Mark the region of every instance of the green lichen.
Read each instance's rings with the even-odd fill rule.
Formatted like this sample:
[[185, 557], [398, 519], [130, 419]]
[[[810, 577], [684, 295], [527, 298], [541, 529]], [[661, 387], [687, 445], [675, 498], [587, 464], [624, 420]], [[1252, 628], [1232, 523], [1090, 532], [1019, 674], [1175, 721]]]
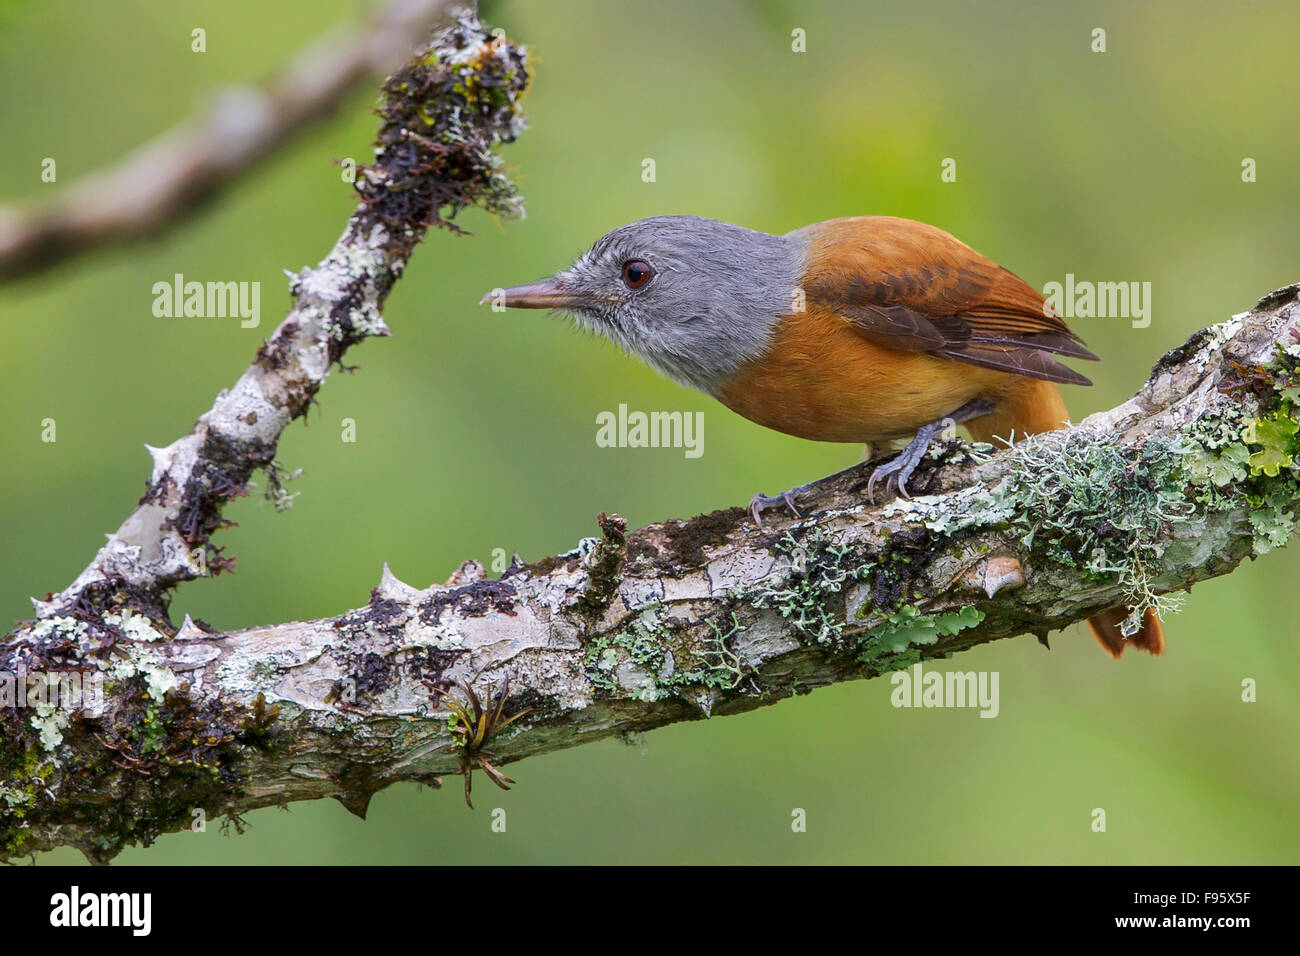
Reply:
[[112, 627], [119, 629], [125, 638], [135, 643], [145, 642], [145, 643], [162, 641], [167, 637], [157, 629], [149, 618], [142, 614], [136, 613], [128, 609], [124, 609], [119, 613], [105, 613], [103, 618], [104, 623]]
[[1295, 522], [1294, 512], [1296, 496], [1299, 490], [1294, 485], [1290, 488], [1273, 488], [1258, 496], [1248, 496], [1247, 500], [1251, 507], [1249, 518], [1253, 533], [1254, 554], [1261, 555], [1287, 544], [1294, 532]]
[[[929, 551], [925, 534], [913, 539], [901, 534], [875, 555], [865, 556], [816, 527], [799, 537], [789, 531], [774, 544], [774, 554], [783, 560], [775, 574], [743, 593], [755, 607], [776, 610], [805, 642], [830, 654], [846, 654], [875, 674], [908, 666], [921, 658], [922, 648], [983, 621], [984, 613], [975, 607], [927, 615], [918, 606], [917, 582]], [[852, 623], [838, 612], [844, 604], [842, 593], [856, 585], [867, 585], [868, 598], [854, 613]], [[912, 510], [917, 521], [929, 527], [934, 516], [925, 502], [910, 502], [920, 506]], [[968, 525], [960, 521], [939, 531], [955, 533]], [[849, 626], [861, 621], [871, 625], [862, 631]]]
[[1292, 416], [1292, 399], [1286, 394], [1293, 389], [1293, 375], [1284, 371], [1277, 379], [1270, 378], [1277, 392], [1278, 406], [1273, 412], [1250, 418], [1234, 406], [1229, 415], [1199, 420], [1185, 435], [1186, 465], [1191, 497], [1207, 514], [1245, 507], [1253, 533], [1253, 551], [1259, 556], [1286, 544], [1294, 532], [1296, 499], [1300, 494], [1300, 470], [1295, 459], [1300, 450], [1300, 423]]
[[166, 694], [179, 686], [178, 679], [172, 670], [146, 654], [142, 654], [139, 647], [131, 647], [128, 652], [131, 658], [114, 665], [109, 669], [109, 674], [116, 678], [125, 678], [137, 675], [143, 678], [150, 698], [156, 702], [160, 702], [165, 698]]
[[687, 623], [670, 617], [662, 605], [656, 604], [643, 610], [628, 624], [614, 633], [600, 636], [591, 642], [583, 659], [586, 675], [598, 693], [605, 696], [650, 702], [710, 689], [731, 690], [739, 685], [744, 676], [740, 661], [727, 643], [745, 629], [733, 612], [721, 623], [711, 619], [705, 623], [711, 632], [701, 643], [692, 636]]
[[249, 694], [271, 690], [279, 680], [281, 667], [273, 655], [255, 655], [242, 651], [236, 651], [229, 654], [222, 660], [217, 669], [217, 679], [220, 686], [228, 692], [238, 694]]
[[921, 660], [921, 648], [935, 644], [941, 636], [950, 636], [980, 623], [986, 617], [982, 611], [972, 606], [956, 611], [925, 615], [915, 606], [909, 605], [884, 615], [884, 620], [858, 637], [857, 659], [877, 674], [905, 668]]
[[1281, 469], [1291, 469], [1294, 465], [1293, 455], [1296, 450], [1296, 434], [1300, 424], [1284, 411], [1278, 411], [1264, 418], [1251, 420], [1242, 434], [1242, 441], [1248, 445], [1260, 446], [1247, 458], [1251, 475], [1264, 475], [1277, 478]]
[[44, 702], [35, 704], [34, 714], [30, 719], [30, 724], [38, 733], [40, 743], [44, 750], [54, 752], [63, 741], [63, 731], [68, 728], [70, 721], [69, 712]]
[[828, 649], [839, 650], [845, 648], [844, 633], [846, 622], [832, 610], [839, 596], [848, 586], [867, 580], [874, 564], [862, 562], [850, 547], [840, 544], [820, 528], [814, 528], [801, 538], [788, 531], [774, 544], [774, 555], [784, 560], [785, 566], [767, 579], [743, 591], [740, 596], [757, 608], [776, 610], [805, 640]]
[[1090, 429], [1077, 428], [1040, 435], [1033, 443], [1019, 446], [1013, 455], [1009, 478], [994, 492], [1013, 512], [1012, 525], [1022, 530], [1022, 540], [1064, 566], [1085, 568], [1095, 575], [1121, 574], [1134, 562], [1151, 561], [1163, 552], [1162, 540], [1169, 525], [1188, 520], [1193, 510], [1182, 492], [1185, 479], [1182, 451], [1158, 436], [1134, 453]]
[[[1216, 451], [1194, 443], [1190, 449], [1187, 464], [1189, 482], [1194, 485], [1208, 485], [1211, 494], [1213, 489], [1223, 488], [1244, 479], [1248, 473], [1248, 464], [1251, 454], [1244, 444], [1235, 442]], [[1207, 504], [1213, 498], [1202, 498]]]
[[[776, 573], [743, 594], [755, 607], [776, 610], [808, 644], [832, 654], [847, 654], [873, 672], [881, 673], [919, 661], [922, 647], [935, 643], [940, 636], [954, 634], [983, 620], [983, 612], [972, 607], [953, 612], [926, 615], [918, 607], [917, 581], [929, 551], [925, 535], [909, 540], [901, 534], [875, 555], [865, 556], [816, 527], [799, 538], [789, 531], [774, 544], [774, 554], [783, 560]], [[856, 585], [866, 585], [869, 598], [858, 607], [851, 622], [840, 614], [843, 592]], [[930, 527], [932, 515], [924, 501], [912, 512], [918, 522]], [[850, 623], [876, 621], [865, 630], [854, 630]], [[961, 530], [954, 524], [951, 534]]]
[[918, 523], [929, 530], [949, 534], [966, 530], [984, 528], [1004, 523], [1012, 518], [1011, 502], [990, 492], [982, 486], [974, 485], [959, 490], [947, 496], [923, 496], [910, 499], [896, 499], [884, 507], [883, 512], [886, 516], [902, 516], [910, 522]]

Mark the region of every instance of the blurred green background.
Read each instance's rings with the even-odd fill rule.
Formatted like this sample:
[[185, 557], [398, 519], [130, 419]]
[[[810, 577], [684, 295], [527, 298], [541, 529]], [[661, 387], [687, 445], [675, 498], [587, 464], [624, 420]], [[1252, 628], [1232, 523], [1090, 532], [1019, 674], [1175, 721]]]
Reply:
[[[183, 587], [172, 608], [227, 628], [330, 615], [364, 603], [383, 563], [419, 587], [498, 547], [534, 559], [572, 547], [605, 509], [639, 524], [740, 503], [851, 464], [859, 448], [809, 443], [763, 430], [544, 313], [491, 313], [475, 304], [485, 290], [550, 274], [612, 227], [646, 215], [691, 212], [777, 233], [832, 216], [877, 213], [913, 217], [945, 228], [1039, 286], [1062, 278], [1151, 281], [1154, 321], [1144, 330], [1116, 318], [1074, 322], [1104, 363], [1087, 368], [1097, 387], [1066, 390], [1075, 419], [1130, 396], [1162, 352], [1299, 276], [1296, 4], [742, 3], [738, 2], [486, 2], [483, 13], [532, 50], [531, 130], [504, 154], [527, 198], [528, 219], [500, 224], [475, 210], [461, 219], [474, 236], [431, 235], [386, 306], [393, 338], [368, 342], [349, 356], [361, 370], [330, 380], [309, 423], [286, 432], [279, 458], [304, 473], [288, 513], [247, 498], [229, 513], [240, 525], [216, 539], [238, 557], [238, 573]], [[1169, 653], [1110, 661], [1080, 627], [1054, 637], [1050, 654], [1028, 636], [959, 654], [951, 667], [1001, 672], [1001, 715], [891, 709], [888, 681], [853, 682], [743, 716], [673, 726], [648, 735], [643, 749], [611, 741], [510, 766], [520, 787], [506, 795], [482, 783], [478, 811], [466, 810], [454, 780], [441, 792], [401, 785], [378, 795], [364, 824], [331, 800], [250, 814], [246, 836], [180, 833], [120, 856], [121, 863], [765, 862], [1294, 863], [1300, 858], [1300, 761], [1296, 746], [1300, 553], [1292, 548], [1199, 587], [1168, 625]], [[246, 366], [289, 302], [282, 271], [316, 262], [338, 235], [353, 203], [334, 159], [369, 156], [371, 90], [155, 244], [100, 253], [1, 290], [0, 528], [0, 613], [29, 617], [28, 597], [68, 584], [139, 497], [150, 464], [142, 446], [178, 438]], [[356, 1], [0, 2], [0, 178], [5, 201], [45, 201], [205, 104], [219, 86], [263, 80], [309, 39], [360, 13]], [[188, 278], [261, 281], [263, 326], [242, 330], [236, 320], [155, 319], [150, 286], [179, 272]], [[674, 450], [597, 448], [594, 415], [622, 402], [634, 409], [704, 410], [705, 455], [695, 461]], [[508, 809], [508, 832], [491, 833], [491, 807]], [[208, 53], [190, 53], [192, 27], [206, 28]], [[40, 161], [57, 158], [58, 183], [40, 182]], [[1093, 27], [1107, 30], [1107, 53], [1089, 52]], [[1258, 161], [1258, 183], [1241, 182], [1242, 158]], [[944, 157], [957, 159], [957, 183], [939, 181]], [[57, 419], [58, 443], [39, 441], [45, 417]], [[1094, 807], [1108, 811], [1108, 833], [1090, 831]], [[1258, 680], [1258, 703], [1240, 701], [1245, 677]], [[794, 807], [808, 811], [807, 833], [790, 832]], [[341, 442], [341, 419], [356, 419], [357, 443]], [[793, 28], [807, 30], [807, 53], [791, 52]], [[641, 182], [643, 158], [656, 159], [657, 183]]]

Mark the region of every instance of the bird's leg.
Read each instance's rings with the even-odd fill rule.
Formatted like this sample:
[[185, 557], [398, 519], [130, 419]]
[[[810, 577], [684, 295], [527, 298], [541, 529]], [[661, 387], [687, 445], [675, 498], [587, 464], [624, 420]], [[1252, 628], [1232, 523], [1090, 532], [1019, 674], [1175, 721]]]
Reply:
[[918, 430], [914, 439], [891, 461], [876, 468], [868, 481], [867, 498], [874, 500], [874, 488], [877, 481], [882, 478], [886, 479], [886, 492], [891, 482], [895, 483], [899, 495], [905, 499], [909, 498], [906, 485], [908, 480], [925, 454], [934, 438], [949, 427], [992, 412], [995, 407], [991, 401], [976, 397], [940, 420], [926, 425]]
[[[882, 477], [897, 482], [900, 495], [907, 499], [906, 483], [924, 455], [933, 439], [946, 428], [992, 412], [995, 406], [990, 400], [978, 398], [967, 403], [939, 421], [927, 425], [918, 430], [915, 438], [891, 461], [876, 468], [869, 479], [867, 493], [872, 498], [875, 482]], [[797, 509], [795, 501], [797, 497], [834, 480], [858, 468], [859, 463], [831, 475], [796, 487], [776, 496], [756, 494], [749, 504], [748, 509], [757, 526], [761, 527], [761, 512], [783, 505], [797, 518], [802, 517]], [[867, 462], [877, 460], [877, 448], [869, 446]]]

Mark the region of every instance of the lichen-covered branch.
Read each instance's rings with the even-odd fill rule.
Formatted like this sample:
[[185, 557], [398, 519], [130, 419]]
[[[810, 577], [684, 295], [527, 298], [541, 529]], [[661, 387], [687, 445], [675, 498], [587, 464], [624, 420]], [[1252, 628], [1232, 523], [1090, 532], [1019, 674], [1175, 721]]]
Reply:
[[328, 116], [349, 93], [370, 77], [384, 76], [403, 63], [455, 0], [392, 0], [367, 24], [350, 28], [305, 49], [279, 77], [263, 88], [240, 88], [223, 91], [202, 115], [144, 145], [118, 166], [75, 184], [62, 198], [46, 206], [29, 209], [0, 208], [0, 280], [39, 273], [76, 255], [109, 244], [117, 245], [154, 236], [171, 226], [310, 125]]
[[289, 276], [293, 308], [233, 387], [221, 393], [189, 434], [152, 453], [153, 467], [140, 503], [71, 585], [34, 602], [36, 619], [19, 625], [0, 646], [0, 857], [72, 843], [96, 861], [175, 824], [185, 808], [229, 804], [225, 796], [245, 788], [245, 758], [264, 749], [280, 708], [276, 705], [201, 692], [199, 674], [191, 667], [206, 651], [182, 652], [175, 671], [158, 665], [147, 646], [162, 638], [167, 647], [183, 648], [194, 627], [176, 629], [167, 612], [175, 585], [234, 568], [211, 536], [225, 525], [222, 508], [247, 492], [254, 471], [266, 471], [268, 493], [283, 503], [283, 475], [274, 458], [280, 435], [290, 422], [306, 414], [318, 390], [349, 348], [367, 337], [390, 334], [379, 310], [430, 226], [459, 231], [452, 218], [471, 204], [508, 217], [523, 210], [492, 149], [515, 138], [525, 126], [518, 102], [529, 82], [525, 51], [482, 25], [468, 9], [462, 9], [385, 82], [373, 162], [357, 170], [358, 207], [336, 245], [318, 265]]
[[629, 531], [618, 516], [599, 516], [600, 535], [561, 555], [528, 565], [519, 559], [497, 580], [469, 561], [446, 583], [417, 590], [385, 572], [365, 605], [338, 617], [215, 634], [186, 620], [178, 632], [140, 609], [113, 603], [65, 607], [17, 630], [4, 652], [45, 667], [88, 666], [108, 674], [104, 703], [96, 714], [40, 708], [25, 727], [7, 726], [1, 825], [6, 856], [71, 843], [97, 859], [188, 823], [195, 809], [230, 814], [290, 801], [332, 796], [360, 814], [375, 791], [401, 780], [437, 784], [443, 775], [476, 772], [505, 786], [501, 766], [524, 757], [685, 720], [740, 712], [838, 681], [877, 675], [1004, 637], [1047, 633], [1115, 605], [1168, 607], [1166, 596], [1287, 543], [1300, 494], [1296, 402], [1300, 394], [1300, 284], [1267, 295], [1252, 312], [1200, 332], [1161, 359], [1137, 396], [1072, 428], [999, 450], [952, 441], [931, 455], [913, 483], [915, 499], [871, 503], [862, 496], [866, 470], [837, 479], [809, 502], [811, 514], [755, 527], [741, 508]]

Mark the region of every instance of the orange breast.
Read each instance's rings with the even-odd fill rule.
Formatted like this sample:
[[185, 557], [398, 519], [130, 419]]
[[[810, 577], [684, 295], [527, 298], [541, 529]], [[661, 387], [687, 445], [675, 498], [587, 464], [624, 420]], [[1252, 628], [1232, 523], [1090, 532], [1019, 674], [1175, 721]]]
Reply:
[[978, 396], [995, 398], [1004, 391], [1011, 376], [945, 358], [879, 346], [856, 334], [840, 316], [811, 305], [806, 312], [782, 318], [767, 354], [741, 368], [716, 395], [719, 400], [737, 413], [766, 427], [807, 439], [837, 442], [871, 442], [906, 437]]

